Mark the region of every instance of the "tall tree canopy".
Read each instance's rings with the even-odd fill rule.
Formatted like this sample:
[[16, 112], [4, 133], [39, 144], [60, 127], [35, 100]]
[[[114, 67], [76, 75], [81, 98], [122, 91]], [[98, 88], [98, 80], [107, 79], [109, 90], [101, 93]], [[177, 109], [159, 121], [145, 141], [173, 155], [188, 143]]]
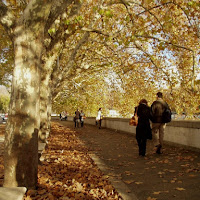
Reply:
[[[125, 103], [130, 101], [133, 103], [127, 103], [130, 107], [138, 102], [139, 99], [145, 96], [152, 101], [152, 96], [157, 92], [154, 90], [164, 90], [168, 97], [168, 101], [175, 110], [180, 113], [186, 110], [190, 114], [195, 113], [199, 102], [199, 84], [196, 82], [199, 72], [199, 1], [150, 1], [101, 1], [103, 4], [88, 4], [82, 7], [83, 12], [80, 15], [78, 19], [79, 24], [84, 27], [67, 40], [68, 46], [66, 46], [65, 54], [60, 62], [62, 67], [60, 72], [64, 83], [71, 74], [62, 74], [63, 69], [69, 61], [71, 55], [69, 50], [74, 48], [84, 31], [88, 31], [90, 35], [86, 42], [81, 46], [74, 58], [75, 69], [79, 72], [87, 70], [88, 75], [90, 71], [98, 73], [109, 70], [113, 71], [113, 76], [117, 75], [121, 81], [120, 86], [122, 88], [119, 95], [123, 95]], [[126, 108], [125, 104], [123, 104], [124, 108], [123, 114]], [[139, 98], [134, 98], [136, 93]], [[89, 17], [90, 22], [86, 23]], [[106, 80], [106, 72], [104, 74]], [[120, 105], [120, 100], [117, 104]], [[143, 95], [148, 93], [149, 95]]]

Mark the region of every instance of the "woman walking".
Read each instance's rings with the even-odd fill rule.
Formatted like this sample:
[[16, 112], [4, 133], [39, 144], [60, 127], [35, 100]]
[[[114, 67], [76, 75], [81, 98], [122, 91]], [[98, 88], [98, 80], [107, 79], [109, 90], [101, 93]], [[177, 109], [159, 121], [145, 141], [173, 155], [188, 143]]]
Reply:
[[99, 108], [96, 119], [96, 125], [100, 124], [99, 125], [99, 129], [101, 129], [102, 113], [102, 108]]
[[147, 100], [145, 99], [141, 99], [143, 100], [140, 100], [139, 104], [135, 109], [135, 113], [137, 113], [138, 119], [138, 124], [136, 128], [136, 137], [139, 149], [139, 156], [145, 156], [146, 154], [146, 145], [147, 139], [152, 139], [152, 136], [150, 124], [150, 108], [147, 104]]

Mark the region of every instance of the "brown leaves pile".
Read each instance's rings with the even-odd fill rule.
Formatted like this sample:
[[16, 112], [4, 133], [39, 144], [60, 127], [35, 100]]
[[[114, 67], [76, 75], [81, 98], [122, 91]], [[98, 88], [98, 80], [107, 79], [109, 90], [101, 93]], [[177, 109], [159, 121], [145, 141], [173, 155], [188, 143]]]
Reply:
[[103, 199], [121, 199], [121, 198], [110, 183], [107, 178], [107, 176], [104, 176], [87, 153], [87, 149], [76, 136], [74, 131], [59, 125], [53, 122], [52, 126], [52, 130], [49, 138], [48, 139], [48, 144], [47, 148], [43, 152], [41, 165], [39, 166], [38, 179], [38, 186], [37, 190], [28, 190], [24, 200], [36, 199], [39, 200], [46, 200], [44, 199], [53, 200], [59, 199], [62, 200], [71, 200], [76, 199], [80, 200]]
[[0, 124], [0, 136], [4, 136], [5, 128], [5, 124]]

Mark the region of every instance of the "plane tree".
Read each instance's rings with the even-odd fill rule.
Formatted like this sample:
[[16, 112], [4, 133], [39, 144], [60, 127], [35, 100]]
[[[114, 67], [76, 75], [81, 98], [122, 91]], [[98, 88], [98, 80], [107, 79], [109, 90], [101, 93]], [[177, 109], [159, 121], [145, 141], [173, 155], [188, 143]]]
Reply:
[[44, 45], [45, 34], [48, 34], [48, 31], [59, 15], [65, 12], [67, 8], [73, 5], [78, 5], [80, 1], [44, 1], [32, 0], [30, 1], [0, 1], [0, 20], [2, 25], [8, 33], [14, 47], [14, 67], [12, 80], [11, 99], [10, 101], [9, 116], [7, 124], [7, 129], [5, 137], [5, 155], [4, 164], [5, 168], [4, 175], [4, 186], [25, 186], [29, 188], [35, 187], [37, 182], [38, 144], [38, 135], [40, 124], [39, 116], [40, 106], [40, 89], [42, 65], [42, 57], [45, 50]]

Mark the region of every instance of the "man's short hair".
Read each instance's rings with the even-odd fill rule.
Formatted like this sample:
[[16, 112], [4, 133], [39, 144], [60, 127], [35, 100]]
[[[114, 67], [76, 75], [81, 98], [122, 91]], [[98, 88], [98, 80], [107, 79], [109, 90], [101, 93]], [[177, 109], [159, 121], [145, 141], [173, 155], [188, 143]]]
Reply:
[[146, 104], [147, 106], [147, 100], [145, 99], [141, 99], [143, 100], [140, 100], [139, 104]]
[[162, 92], [158, 92], [157, 95], [157, 97], [162, 98], [163, 96]]

